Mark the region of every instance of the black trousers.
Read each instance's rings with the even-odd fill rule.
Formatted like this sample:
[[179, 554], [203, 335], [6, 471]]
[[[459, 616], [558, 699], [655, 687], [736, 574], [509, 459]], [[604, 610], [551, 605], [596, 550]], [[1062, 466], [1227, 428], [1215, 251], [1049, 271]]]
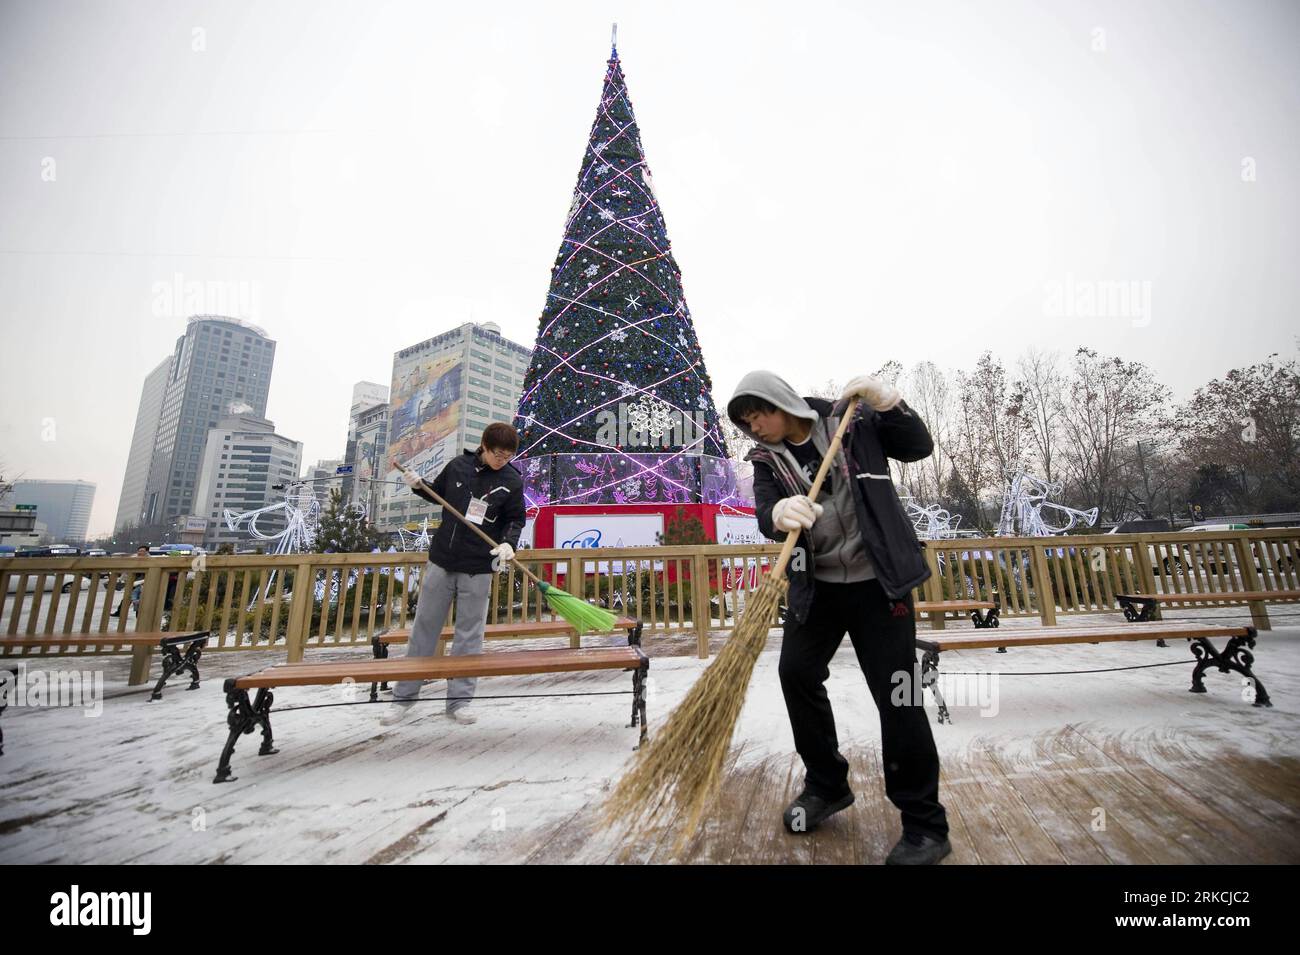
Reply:
[[779, 675], [797, 750], [806, 767], [805, 787], [823, 798], [832, 799], [848, 791], [848, 761], [840, 754], [833, 713], [825, 687], [830, 661], [847, 631], [880, 716], [885, 787], [888, 798], [901, 812], [904, 832], [945, 838], [949, 832], [946, 814], [938, 799], [939, 762], [930, 725], [921, 701], [912, 598], [890, 601], [876, 579], [851, 583], [815, 582], [815, 594], [804, 624], [788, 618], [780, 654]]

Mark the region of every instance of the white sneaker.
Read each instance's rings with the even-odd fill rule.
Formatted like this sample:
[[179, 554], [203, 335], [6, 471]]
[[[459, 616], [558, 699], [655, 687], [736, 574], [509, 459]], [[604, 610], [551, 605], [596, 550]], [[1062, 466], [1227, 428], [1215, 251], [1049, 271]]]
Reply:
[[464, 706], [448, 712], [449, 717], [455, 721], [464, 724], [472, 724], [476, 722], [477, 717]]
[[415, 707], [412, 703], [393, 703], [379, 721], [381, 725], [386, 727], [393, 726], [412, 719], [416, 716]]

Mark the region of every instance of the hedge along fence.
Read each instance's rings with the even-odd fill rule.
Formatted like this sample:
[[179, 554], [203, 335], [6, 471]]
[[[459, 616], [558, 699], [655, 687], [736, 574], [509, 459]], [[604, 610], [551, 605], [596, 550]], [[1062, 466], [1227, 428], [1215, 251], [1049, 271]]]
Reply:
[[[368, 646], [375, 634], [412, 625], [426, 553], [383, 554], [209, 555], [203, 558], [0, 558], [0, 627], [8, 636], [211, 629], [211, 650], [272, 649], [298, 661], [309, 648]], [[998, 601], [1005, 617], [1037, 618], [1053, 626], [1059, 615], [1116, 611], [1116, 593], [1223, 593], [1300, 588], [1300, 529], [1277, 530], [1023, 538], [988, 538], [926, 542], [923, 553], [934, 574], [913, 594], [917, 599], [938, 600], [977, 597]], [[583, 573], [577, 573], [577, 553], [567, 549], [523, 550], [518, 557], [541, 578], [619, 613], [642, 619], [647, 630], [694, 635], [700, 656], [707, 656], [709, 632], [732, 629], [744, 611], [747, 596], [762, 583], [780, 551], [780, 545], [711, 545], [583, 550]], [[495, 577], [487, 622], [504, 624], [555, 619], [533, 585], [513, 565]], [[141, 574], [145, 578], [139, 617], [128, 630], [128, 613], [113, 619], [108, 612]], [[177, 576], [170, 613], [165, 610], [168, 576]], [[780, 625], [780, 610], [770, 623]]]

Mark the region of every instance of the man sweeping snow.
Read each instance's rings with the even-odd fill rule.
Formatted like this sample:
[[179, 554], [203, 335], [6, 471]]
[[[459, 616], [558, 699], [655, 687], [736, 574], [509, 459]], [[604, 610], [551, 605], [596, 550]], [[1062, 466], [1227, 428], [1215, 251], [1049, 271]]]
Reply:
[[[886, 795], [901, 812], [903, 835], [885, 860], [889, 864], [935, 864], [950, 852], [946, 814], [938, 799], [939, 762], [927, 716], [910, 691], [897, 703], [894, 691], [901, 679], [907, 688], [919, 687], [911, 590], [930, 576], [920, 545], [893, 486], [886, 460], [916, 461], [929, 456], [934, 446], [927, 429], [891, 384], [867, 375], [852, 379], [838, 403], [800, 395], [772, 371], [754, 371], [742, 378], [727, 406], [729, 418], [758, 444], [745, 458], [754, 464], [755, 511], [761, 531], [774, 540], [796, 532], [803, 537], [788, 568], [789, 595], [778, 671], [797, 750], [806, 768], [804, 789], [783, 814], [790, 832], [805, 833], [855, 801], [848, 783], [848, 763], [840, 753], [833, 714], [825, 687], [829, 663], [847, 631], [880, 716]], [[850, 397], [861, 399], [816, 503], [806, 496]]]
[[[518, 448], [518, 435], [514, 426], [496, 421], [485, 428], [479, 448], [450, 461], [430, 484], [436, 492], [498, 543], [494, 548], [447, 514], [431, 540], [429, 558], [422, 575], [416, 613], [408, 643], [407, 657], [435, 656], [440, 636], [454, 600], [457, 620], [450, 655], [481, 653], [492, 586], [496, 571], [512, 559], [527, 518], [520, 472], [508, 463]], [[465, 677], [448, 680], [446, 714], [461, 723], [474, 723], [476, 718], [465, 709], [474, 696], [477, 678]], [[421, 680], [397, 681], [393, 691], [394, 705], [380, 722], [389, 727], [412, 717], [421, 686]], [[402, 477], [417, 495], [433, 502], [415, 471], [407, 470]]]

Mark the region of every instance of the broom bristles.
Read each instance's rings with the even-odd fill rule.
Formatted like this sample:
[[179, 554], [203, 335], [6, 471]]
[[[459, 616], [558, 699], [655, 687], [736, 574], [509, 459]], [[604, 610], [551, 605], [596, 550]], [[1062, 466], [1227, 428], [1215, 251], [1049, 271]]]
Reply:
[[623, 825], [629, 830], [640, 824], [655, 828], [685, 820], [673, 852], [678, 852], [696, 828], [703, 814], [720, 787], [722, 771], [758, 655], [764, 646], [779, 603], [789, 588], [784, 575], [779, 579], [770, 578], [754, 592], [730, 639], [666, 721], [651, 743], [643, 744], [628, 772], [623, 776], [600, 810], [603, 826]]
[[574, 595], [550, 585], [539, 584], [548, 606], [572, 625], [581, 633], [596, 631], [611, 632], [618, 619], [613, 613], [589, 603]]

